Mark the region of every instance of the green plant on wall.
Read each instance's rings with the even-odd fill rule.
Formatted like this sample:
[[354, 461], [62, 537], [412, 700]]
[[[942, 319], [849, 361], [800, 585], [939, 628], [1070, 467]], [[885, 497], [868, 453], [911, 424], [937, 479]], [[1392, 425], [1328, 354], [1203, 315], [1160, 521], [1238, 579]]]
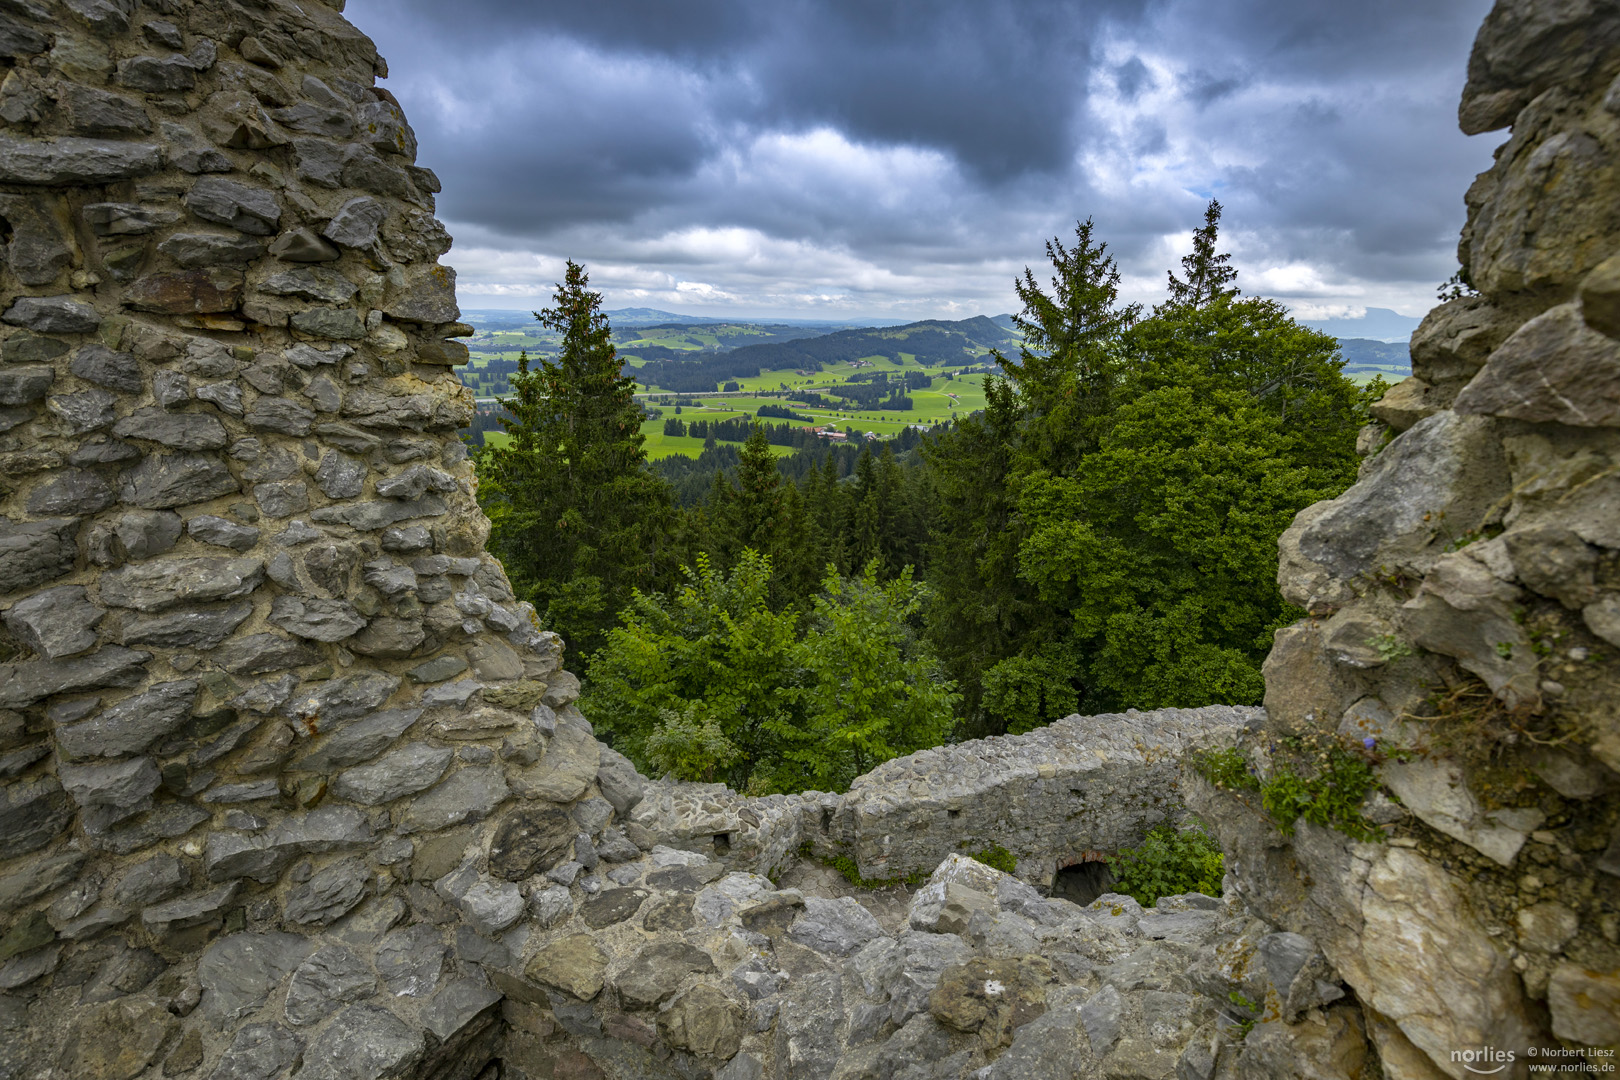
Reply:
[[1017, 857], [1000, 845], [994, 844], [978, 852], [971, 854], [972, 859], [1002, 872], [1012, 874], [1016, 868]]
[[1298, 820], [1335, 829], [1357, 840], [1380, 841], [1384, 835], [1361, 811], [1362, 802], [1380, 785], [1368, 759], [1335, 744], [1316, 751], [1314, 768], [1303, 772], [1283, 760], [1274, 761], [1269, 778], [1262, 780], [1251, 773], [1242, 754], [1234, 749], [1212, 751], [1194, 758], [1192, 764], [1198, 774], [1221, 790], [1257, 792], [1263, 809], [1284, 835], [1292, 835]]
[[1152, 906], [1163, 896], [1194, 892], [1217, 897], [1221, 895], [1221, 882], [1224, 875], [1224, 859], [1221, 849], [1201, 824], [1180, 831], [1165, 823], [1161, 823], [1149, 832], [1139, 847], [1124, 849], [1106, 860], [1116, 879], [1114, 891], [1129, 895], [1145, 906]]

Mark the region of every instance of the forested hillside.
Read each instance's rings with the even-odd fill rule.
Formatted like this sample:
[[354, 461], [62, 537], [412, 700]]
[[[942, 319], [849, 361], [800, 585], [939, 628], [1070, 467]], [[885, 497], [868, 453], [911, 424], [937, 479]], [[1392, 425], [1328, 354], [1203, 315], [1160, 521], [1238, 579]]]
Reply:
[[[1277, 537], [1300, 508], [1344, 490], [1356, 474], [1355, 435], [1383, 384], [1360, 388], [1345, 375], [1336, 340], [1299, 324], [1277, 303], [1241, 295], [1227, 256], [1218, 252], [1219, 205], [1213, 204], [1163, 302], [1148, 310], [1118, 300], [1119, 271], [1089, 221], [1047, 247], [1049, 281], [1025, 270], [1012, 332], [987, 318], [743, 347], [715, 359], [796, 353], [808, 363], [880, 348], [982, 354], [998, 373], [981, 376], [985, 407], [932, 430], [878, 443], [808, 443], [781, 457], [758, 423], [742, 446], [710, 440], [698, 457], [654, 473], [647, 462], [641, 405], [582, 269], [573, 266], [544, 322], [560, 335], [557, 356], [519, 360], [504, 426], [511, 440], [479, 452], [480, 497], [495, 526], [491, 542], [519, 590], [588, 662], [584, 707], [598, 730], [646, 768], [763, 792], [839, 785], [884, 759], [948, 739], [1028, 730], [1074, 711], [1258, 702], [1272, 631], [1294, 619], [1275, 587]], [[863, 383], [884, 394], [906, 389], [891, 376]]]

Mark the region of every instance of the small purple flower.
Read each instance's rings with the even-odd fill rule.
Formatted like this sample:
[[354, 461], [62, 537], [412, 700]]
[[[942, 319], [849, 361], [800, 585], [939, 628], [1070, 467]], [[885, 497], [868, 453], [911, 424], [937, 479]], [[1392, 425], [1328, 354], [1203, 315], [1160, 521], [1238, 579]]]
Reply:
[[1371, 750], [1375, 748], [1376, 744], [1376, 739], [1370, 736], [1363, 739], [1363, 744], [1366, 749]]

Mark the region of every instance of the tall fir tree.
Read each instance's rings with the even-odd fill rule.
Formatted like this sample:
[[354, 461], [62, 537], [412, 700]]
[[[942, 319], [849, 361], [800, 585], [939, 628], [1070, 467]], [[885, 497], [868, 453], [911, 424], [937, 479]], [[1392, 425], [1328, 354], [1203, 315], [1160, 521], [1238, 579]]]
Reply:
[[1213, 198], [1206, 208], [1204, 226], [1193, 233], [1193, 251], [1181, 259], [1185, 279], [1178, 278], [1173, 271], [1167, 271], [1169, 296], [1168, 306], [1197, 308], [1205, 306], [1222, 297], [1234, 296], [1238, 290], [1227, 286], [1237, 277], [1237, 270], [1230, 266], [1230, 254], [1217, 252], [1219, 221], [1224, 208]]
[[543, 326], [562, 335], [556, 357], [543, 357], [535, 368], [524, 353], [510, 382], [514, 393], [501, 401], [510, 416], [501, 420], [510, 438], [508, 445], [487, 449], [479, 458], [480, 500], [492, 522], [491, 544], [522, 598], [533, 602], [546, 626], [561, 633], [570, 646], [585, 652], [595, 648], [636, 589], [657, 589], [674, 570], [668, 547], [675, 516], [666, 483], [648, 471], [633, 378], [622, 375], [599, 294], [589, 290], [585, 268], [569, 260], [564, 281], [556, 286], [553, 306], [535, 314]]

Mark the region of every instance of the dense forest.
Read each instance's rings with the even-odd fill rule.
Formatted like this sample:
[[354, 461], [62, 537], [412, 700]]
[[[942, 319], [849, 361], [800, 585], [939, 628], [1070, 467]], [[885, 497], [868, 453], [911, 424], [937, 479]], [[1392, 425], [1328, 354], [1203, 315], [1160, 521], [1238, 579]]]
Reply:
[[[1228, 256], [1218, 252], [1219, 204], [1213, 203], [1162, 303], [1149, 310], [1119, 301], [1119, 272], [1089, 220], [1047, 246], [1049, 284], [1027, 269], [1018, 282], [1017, 355], [993, 354], [1003, 374], [984, 376], [988, 407], [947, 426], [874, 445], [824, 445], [793, 423], [750, 427], [742, 445], [709, 440], [700, 456], [646, 463], [639, 426], [643, 415], [583, 269], [573, 264], [541, 322], [563, 335], [558, 356], [518, 363], [502, 420], [511, 442], [477, 451], [481, 499], [495, 527], [491, 541], [518, 590], [587, 662], [583, 706], [600, 733], [652, 772], [723, 781], [752, 793], [840, 786], [884, 759], [949, 740], [1028, 730], [1075, 711], [1258, 702], [1272, 632], [1296, 618], [1276, 589], [1276, 539], [1299, 509], [1340, 492], [1355, 478], [1355, 435], [1383, 384], [1358, 389], [1343, 373], [1335, 339], [1302, 326], [1278, 303], [1240, 294]], [[904, 377], [865, 384], [878, 395], [904, 394]], [[770, 443], [797, 447], [779, 459]]]

